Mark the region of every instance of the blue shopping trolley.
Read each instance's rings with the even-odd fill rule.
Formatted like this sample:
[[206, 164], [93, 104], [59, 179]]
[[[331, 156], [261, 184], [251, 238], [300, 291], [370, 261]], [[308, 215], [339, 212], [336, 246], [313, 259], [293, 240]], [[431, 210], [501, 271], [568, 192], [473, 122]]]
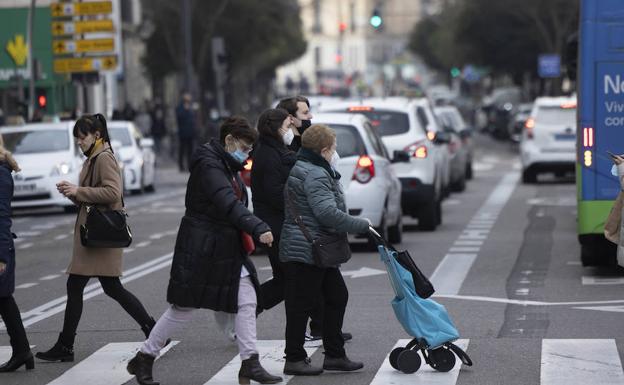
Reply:
[[[375, 230], [371, 228], [371, 236], [377, 242], [380, 255], [387, 269], [391, 284], [395, 293], [395, 297], [391, 303], [396, 316], [406, 332], [414, 338], [404, 347], [397, 347], [390, 354], [389, 361], [393, 368], [405, 373], [414, 373], [421, 367], [421, 359], [417, 350], [421, 351], [426, 363], [436, 370], [442, 372], [448, 372], [455, 366], [456, 360], [455, 356], [459, 357], [463, 364], [472, 366], [472, 360], [462, 349], [453, 343], [459, 337], [459, 333], [450, 318], [444, 306], [430, 299], [419, 296], [418, 291], [423, 295], [422, 280], [417, 278], [422, 275], [407, 252], [398, 252], [381, 237]], [[432, 287], [423, 296], [429, 296], [434, 292]], [[418, 279], [419, 285], [415, 285], [414, 279]]]

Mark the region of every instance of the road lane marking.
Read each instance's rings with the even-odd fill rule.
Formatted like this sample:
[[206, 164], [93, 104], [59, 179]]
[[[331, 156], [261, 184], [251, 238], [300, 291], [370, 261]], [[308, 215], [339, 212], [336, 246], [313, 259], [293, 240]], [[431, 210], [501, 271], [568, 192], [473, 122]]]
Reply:
[[[287, 375], [283, 374], [283, 369], [285, 361], [284, 356], [285, 340], [257, 340], [257, 346], [260, 362], [267, 372], [283, 377], [283, 381], [279, 384], [287, 384], [294, 376]], [[207, 382], [203, 385], [227, 385], [237, 383], [238, 374], [241, 364], [240, 356], [238, 355], [229, 362]], [[309, 357], [313, 354], [319, 347], [304, 347]]]
[[451, 247], [449, 250], [449, 252], [454, 253], [477, 253], [480, 251], [480, 247]]
[[38, 283], [23, 283], [25, 284], [21, 284], [15, 287], [17, 289], [26, 289], [38, 285]]
[[51, 274], [53, 275], [49, 275], [39, 278], [39, 280], [44, 281], [46, 281], [54, 279], [59, 277], [61, 275], [59, 274]]
[[151, 242], [149, 241], [144, 241], [142, 242], [141, 242], [135, 245], [135, 248], [142, 248], [147, 246], [151, 244]]
[[[110, 343], [101, 348], [46, 385], [74, 385], [78, 384], [103, 385], [123, 384], [135, 378], [126, 371], [127, 364], [134, 356], [144, 342], [127, 342], [123, 343]], [[170, 341], [172, 342], [162, 349], [160, 354], [157, 359], [166, 353], [180, 341]]]
[[35, 244], [28, 242], [30, 243], [25, 243], [17, 246], [18, 251], [19, 250], [22, 250], [27, 249], [33, 246]]
[[[482, 242], [486, 240], [490, 233], [490, 229], [471, 229], [470, 225], [487, 223], [492, 225], [497, 221], [498, 217], [515, 189], [519, 179], [519, 173], [513, 172], [505, 175], [500, 181], [467, 226], [459, 236], [456, 242], [478, 241]], [[479, 254], [463, 254], [448, 252], [433, 273], [430, 278], [438, 294], [458, 294], [461, 287], [478, 255]]]
[[17, 233], [18, 238], [21, 237], [34, 237], [38, 236], [42, 234], [40, 231], [21, 231]]
[[574, 309], [590, 310], [597, 311], [609, 312], [624, 313], [624, 305], [621, 305], [617, 306], [600, 306], [580, 307], [575, 307]]
[[459, 246], [479, 246], [483, 245], [484, 241], [480, 240], [458, 240], [454, 242], [454, 245]]
[[620, 285], [624, 284], [624, 278], [618, 277], [602, 277], [582, 276], [582, 285]]
[[386, 270], [382, 270], [371, 268], [365, 267], [361, 268], [357, 270], [347, 271], [341, 271], [341, 275], [352, 278], [356, 278], [372, 276], [376, 275], [387, 274]]
[[624, 375], [615, 340], [611, 339], [543, 339], [542, 344], [540, 383], [546, 385], [598, 384], [603, 385], [619, 385], [624, 384]]
[[505, 298], [478, 296], [445, 294], [437, 293], [437, 286], [435, 294], [434, 292], [433, 297], [481, 302], [488, 302], [504, 304], [510, 304], [528, 306], [570, 306], [593, 305], [624, 304], [624, 299], [616, 300], [583, 301], [561, 302], [551, 302], [528, 300], [522, 300]]
[[60, 234], [62, 235], [58, 235], [53, 238], [56, 240], [62, 240], [67, 238], [72, 234]]
[[[419, 351], [421, 358], [421, 366], [417, 372], [412, 374], [405, 374], [393, 368], [389, 361], [389, 353], [386, 357], [383, 363], [377, 372], [370, 385], [416, 385], [420, 384], [427, 385], [452, 385], [456, 384], [462, 364], [461, 360], [456, 357], [456, 363], [454, 367], [451, 371], [444, 373], [438, 372], [426, 364], [421, 352]], [[469, 343], [469, 339], [460, 339], [454, 343], [466, 352]], [[393, 348], [404, 347], [412, 340], [408, 339], [401, 339], [397, 343]]]
[[31, 226], [31, 230], [49, 230], [54, 228], [58, 225], [57, 224], [53, 222], [48, 222], [50, 223], [39, 224]]

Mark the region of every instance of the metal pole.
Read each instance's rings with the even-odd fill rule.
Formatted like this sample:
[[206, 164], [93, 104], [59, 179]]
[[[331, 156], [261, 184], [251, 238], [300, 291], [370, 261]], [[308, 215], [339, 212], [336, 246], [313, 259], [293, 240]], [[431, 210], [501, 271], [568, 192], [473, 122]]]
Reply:
[[27, 68], [29, 75], [29, 91], [28, 114], [27, 112], [28, 121], [32, 120], [34, 114], [35, 104], [35, 72], [33, 56], [33, 45], [34, 19], [36, 0], [31, 0], [30, 8], [28, 14], [27, 27], [28, 30], [27, 35]]
[[184, 41], [185, 67], [185, 87], [186, 91], [193, 93], [192, 86], [192, 74], [193, 70], [192, 61], [192, 25], [191, 4], [190, 0], [183, 0], [182, 25], [182, 33]]

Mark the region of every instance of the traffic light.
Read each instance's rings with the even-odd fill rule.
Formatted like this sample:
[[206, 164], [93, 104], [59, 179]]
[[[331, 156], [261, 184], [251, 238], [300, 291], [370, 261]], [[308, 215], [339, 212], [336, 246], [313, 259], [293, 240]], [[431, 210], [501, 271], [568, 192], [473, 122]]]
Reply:
[[39, 109], [46, 109], [47, 103], [47, 96], [45, 91], [41, 90], [36, 93], [37, 98], [36, 98]]
[[373, 28], [378, 29], [382, 26], [383, 22], [383, 19], [380, 12], [378, 8], [374, 8], [372, 14], [370, 18], [370, 23]]
[[452, 69], [451, 67], [450, 73], [453, 78], [456, 78], [461, 75], [461, 70], [457, 67], [453, 67]]

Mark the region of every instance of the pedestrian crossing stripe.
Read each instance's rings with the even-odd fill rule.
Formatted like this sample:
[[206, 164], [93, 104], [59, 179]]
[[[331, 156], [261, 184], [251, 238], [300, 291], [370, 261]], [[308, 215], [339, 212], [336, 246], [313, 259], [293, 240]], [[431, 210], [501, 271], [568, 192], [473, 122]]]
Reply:
[[[287, 384], [293, 376], [283, 374], [283, 369], [285, 361], [284, 356], [285, 340], [259, 340], [257, 343], [260, 363], [270, 374], [282, 376], [283, 380], [280, 384]], [[203, 385], [226, 385], [235, 384], [241, 364], [240, 356], [237, 355], [207, 382]], [[305, 348], [308, 356], [312, 356], [319, 346], [311, 347], [306, 345]]]
[[[123, 384], [131, 379], [135, 376], [129, 374], [126, 369], [128, 361], [133, 358], [143, 342], [127, 342], [123, 343], [110, 343], [100, 349], [70, 369], [47, 385], [74, 385], [78, 384], [101, 385]], [[163, 355], [180, 341], [172, 341], [166, 347], [162, 349], [159, 357]]]
[[[442, 373], [436, 371], [427, 364], [419, 351], [422, 362], [420, 369], [415, 374], [406, 374], [398, 371], [392, 367], [389, 361], [389, 353], [386, 357], [381, 367], [377, 372], [370, 385], [385, 385], [389, 384], [396, 385], [417, 385], [421, 384], [434, 385], [452, 385], [456, 383], [462, 363], [460, 359], [457, 359], [455, 366], [450, 372]], [[465, 339], [461, 339], [454, 343], [465, 351], [467, 351], [469, 340]], [[408, 339], [402, 339], [397, 342], [392, 349], [399, 347], [404, 347], [412, 340]]]

